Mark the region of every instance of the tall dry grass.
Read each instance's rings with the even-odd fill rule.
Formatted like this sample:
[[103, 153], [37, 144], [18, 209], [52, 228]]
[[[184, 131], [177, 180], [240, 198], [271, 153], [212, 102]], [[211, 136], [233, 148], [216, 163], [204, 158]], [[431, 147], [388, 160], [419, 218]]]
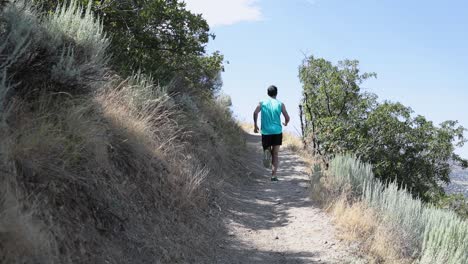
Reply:
[[[204, 98], [187, 95], [169, 96], [164, 88], [156, 86], [151, 78], [138, 73], [127, 78], [117, 76], [108, 70], [106, 49], [109, 41], [102, 29], [100, 21], [91, 14], [90, 7], [84, 10], [74, 1], [45, 17], [39, 17], [33, 5], [24, 1], [11, 1], [0, 13], [0, 93], [0, 201], [0, 245], [2, 261], [8, 263], [179, 263], [212, 262], [214, 255], [217, 234], [223, 231], [215, 205], [221, 195], [222, 182], [232, 176], [239, 167], [243, 143], [239, 128], [232, 119], [229, 110], [212, 98]], [[196, 114], [186, 109], [178, 100], [178, 96], [184, 96], [199, 110]]]

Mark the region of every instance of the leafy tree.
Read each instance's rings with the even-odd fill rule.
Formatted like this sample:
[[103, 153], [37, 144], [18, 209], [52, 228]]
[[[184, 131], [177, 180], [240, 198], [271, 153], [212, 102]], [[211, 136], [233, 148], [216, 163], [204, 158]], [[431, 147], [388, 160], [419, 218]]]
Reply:
[[365, 134], [360, 138], [360, 148], [353, 149], [363, 160], [373, 164], [375, 174], [382, 179], [395, 181], [408, 188], [420, 196], [427, 199], [443, 193], [440, 182], [449, 182], [449, 175], [451, 171], [450, 161], [459, 161], [463, 166], [464, 161], [454, 153], [455, 146], [461, 146], [465, 141], [463, 136], [464, 128], [453, 121], [446, 121], [438, 127], [434, 126], [432, 122], [427, 120], [422, 116], [412, 117], [412, 110], [398, 103], [384, 102], [371, 111], [363, 124]]
[[182, 63], [182, 69], [178, 72], [180, 77], [184, 79], [184, 86], [194, 92], [211, 97], [221, 89], [222, 83], [220, 72], [224, 71], [223, 61], [225, 57], [218, 52], [216, 52], [209, 56], [193, 56]]
[[318, 153], [328, 157], [339, 153], [350, 152], [356, 154], [364, 161], [373, 165], [375, 175], [384, 181], [395, 181], [402, 187], [408, 188], [416, 195], [428, 200], [438, 197], [444, 192], [439, 183], [449, 182], [450, 166], [451, 162], [455, 162], [462, 166], [466, 167], [468, 162], [454, 153], [455, 147], [463, 146], [466, 141], [464, 137], [464, 128], [457, 125], [457, 121], [447, 121], [437, 126], [422, 116], [415, 116], [411, 109], [399, 103], [386, 102], [378, 103], [376, 95], [361, 92], [359, 85], [375, 73], [365, 73], [360, 76], [357, 61], [344, 61], [335, 66], [323, 59], [316, 59], [310, 56], [300, 68], [299, 74], [303, 85], [305, 115], [309, 133], [312, 133], [312, 148]]
[[338, 66], [331, 65], [332, 63], [321, 58], [317, 59], [312, 56], [304, 60], [299, 70], [299, 76], [303, 86], [304, 103], [307, 122], [307, 131], [310, 131], [312, 139], [312, 148], [314, 153], [325, 154], [335, 152], [341, 149], [347, 144], [346, 137], [350, 132], [349, 129], [354, 127], [353, 119], [361, 117], [359, 113], [367, 107], [366, 102], [370, 104], [373, 103], [372, 96], [360, 93], [360, 89], [359, 85], [368, 78], [376, 76], [375, 73], [368, 73], [360, 74], [357, 61], [346, 60], [338, 63]]
[[[191, 71], [196, 67], [206, 66], [207, 61], [216, 61], [216, 65], [208, 65], [208, 67], [222, 68], [219, 54], [215, 54], [206, 59], [201, 58], [205, 53], [205, 47], [210, 38], [215, 36], [209, 32], [209, 27], [205, 19], [199, 14], [194, 14], [187, 10], [183, 1], [177, 0], [98, 0], [92, 1], [94, 11], [103, 19], [105, 31], [111, 35], [112, 39], [111, 51], [113, 55], [113, 64], [121, 73], [128, 74], [140, 70], [144, 73], [150, 74], [162, 84], [166, 84], [179, 74]], [[45, 11], [53, 10], [65, 1], [35, 0], [35, 2], [40, 3]], [[84, 5], [88, 4], [90, 0], [78, 0]], [[197, 68], [198, 71], [210, 70]]]

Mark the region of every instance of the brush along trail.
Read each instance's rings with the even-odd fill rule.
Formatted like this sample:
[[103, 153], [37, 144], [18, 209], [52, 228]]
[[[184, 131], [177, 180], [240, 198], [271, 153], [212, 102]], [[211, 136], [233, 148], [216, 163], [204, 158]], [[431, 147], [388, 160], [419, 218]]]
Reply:
[[227, 237], [220, 241], [216, 263], [366, 263], [353, 256], [350, 249], [336, 238], [336, 231], [331, 222], [330, 216], [316, 206], [310, 198], [309, 181], [306, 165], [302, 162], [300, 157], [285, 149], [280, 150], [280, 168], [278, 172], [279, 182], [270, 182], [270, 171], [262, 167], [261, 136], [247, 133], [248, 155], [249, 164], [246, 164], [252, 174], [246, 182], [232, 188], [228, 194], [227, 202], [223, 207], [224, 220], [228, 231]]

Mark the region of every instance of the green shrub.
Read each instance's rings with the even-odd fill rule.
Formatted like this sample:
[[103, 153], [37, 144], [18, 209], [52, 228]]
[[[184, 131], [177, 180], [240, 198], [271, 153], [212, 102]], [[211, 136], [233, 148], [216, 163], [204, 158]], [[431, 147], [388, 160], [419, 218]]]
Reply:
[[372, 73], [361, 73], [358, 61], [345, 60], [336, 64], [326, 60], [310, 56], [304, 60], [300, 68], [299, 76], [303, 85], [303, 102], [305, 123], [307, 128], [304, 132], [311, 141], [309, 145], [312, 154], [317, 154], [330, 158], [337, 154], [350, 153], [356, 154], [363, 161], [372, 165], [375, 176], [383, 181], [391, 181], [396, 183], [400, 186], [407, 186], [413, 195], [427, 201], [434, 201], [432, 197], [443, 194], [443, 189], [440, 185], [441, 182], [448, 183], [450, 179], [451, 163], [464, 167], [468, 167], [468, 162], [455, 153], [455, 149], [462, 146], [467, 141], [464, 137], [465, 128], [459, 125], [457, 121], [445, 121], [437, 125], [423, 116], [415, 114], [412, 109], [397, 102], [382, 101], [374, 94], [363, 91], [360, 87], [363, 81], [376, 75]]
[[419, 263], [467, 263], [468, 257], [468, 223], [462, 219], [453, 212], [435, 208], [435, 207], [424, 203], [420, 200], [414, 198], [406, 189], [401, 189], [394, 183], [384, 184], [375, 179], [370, 165], [362, 162], [352, 156], [337, 156], [330, 164], [331, 176], [337, 186], [349, 185], [357, 196], [378, 212], [384, 225], [391, 228], [401, 230], [406, 250], [405, 255], [418, 259]]
[[128, 98], [130, 98], [132, 104], [136, 109], [141, 110], [147, 109], [164, 102], [167, 107], [173, 107], [174, 104], [172, 99], [169, 96], [165, 88], [155, 85], [155, 81], [153, 80], [152, 76], [148, 76], [141, 73], [142, 72], [137, 72], [130, 77], [127, 81], [127, 85], [131, 87], [126, 90]]
[[[85, 10], [77, 4], [76, 0], [70, 1], [69, 5], [62, 4], [57, 11], [43, 17], [39, 16], [36, 7], [28, 1], [20, 0], [8, 3], [1, 13], [0, 20], [0, 72], [7, 71], [8, 79], [12, 84], [21, 82], [24, 91], [14, 91], [18, 93], [28, 94], [31, 90], [37, 90], [37, 83], [42, 82], [52, 84], [45, 87], [51, 87], [53, 82], [61, 86], [59, 87], [68, 89], [78, 86], [83, 88], [103, 78], [109, 59], [107, 51], [110, 41], [105, 34], [100, 20], [94, 18], [90, 4]], [[20, 75], [12, 73], [21, 71]]]
[[334, 177], [332, 178], [333, 182], [333, 186], [342, 191], [347, 188], [351, 188], [352, 192], [358, 195], [363, 193], [365, 184], [373, 179], [372, 166], [367, 164], [362, 163], [358, 160], [352, 156], [338, 156], [333, 159], [330, 164], [330, 172]]
[[438, 263], [459, 264], [468, 262], [468, 223], [460, 218], [454, 212], [445, 211], [431, 207], [424, 207], [422, 215], [424, 230], [420, 264]]
[[[52, 70], [54, 79], [60, 82], [68, 83], [72, 80], [83, 81], [80, 79], [86, 75], [89, 79], [89, 76], [102, 76], [106, 69], [107, 64], [109, 60], [109, 56], [107, 52], [110, 42], [103, 30], [103, 26], [99, 17], [96, 18], [91, 9], [91, 0], [85, 10], [79, 5], [77, 0], [72, 0], [68, 5], [64, 3], [60, 6], [58, 6], [56, 12], [51, 13], [46, 19], [44, 25], [51, 38], [49, 48], [59, 47], [61, 54], [59, 60]], [[73, 46], [71, 46], [70, 40], [73, 40]]]
[[312, 198], [316, 201], [322, 201], [326, 199], [327, 198], [323, 191], [323, 184], [322, 180], [323, 178], [323, 174], [321, 166], [318, 164], [314, 164], [309, 178], [310, 178], [311, 190]]

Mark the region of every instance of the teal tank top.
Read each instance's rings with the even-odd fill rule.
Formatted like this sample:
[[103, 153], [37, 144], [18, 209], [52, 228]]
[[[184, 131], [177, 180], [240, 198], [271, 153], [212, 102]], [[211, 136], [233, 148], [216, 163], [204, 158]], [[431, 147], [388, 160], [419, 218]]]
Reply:
[[270, 98], [260, 102], [261, 106], [261, 134], [266, 135], [281, 134], [282, 132], [281, 118], [282, 108], [282, 103], [276, 99]]

